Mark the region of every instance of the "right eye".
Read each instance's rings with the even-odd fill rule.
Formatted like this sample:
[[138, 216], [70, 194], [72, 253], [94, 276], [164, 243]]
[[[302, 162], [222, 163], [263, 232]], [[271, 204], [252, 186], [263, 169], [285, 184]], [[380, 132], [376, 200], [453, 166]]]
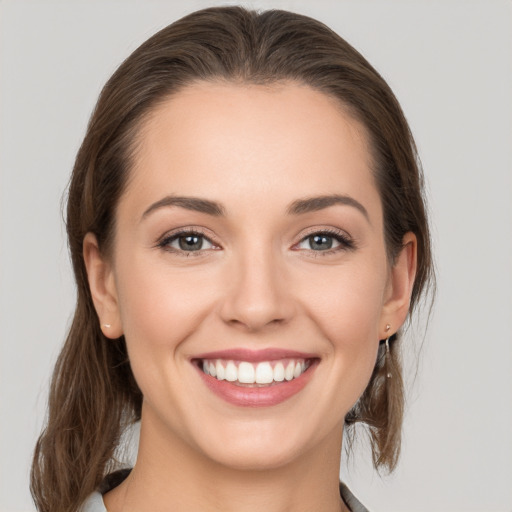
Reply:
[[190, 253], [217, 248], [207, 237], [200, 233], [192, 231], [183, 231], [164, 238], [159, 244], [159, 246], [167, 250], [171, 250], [177, 252]]

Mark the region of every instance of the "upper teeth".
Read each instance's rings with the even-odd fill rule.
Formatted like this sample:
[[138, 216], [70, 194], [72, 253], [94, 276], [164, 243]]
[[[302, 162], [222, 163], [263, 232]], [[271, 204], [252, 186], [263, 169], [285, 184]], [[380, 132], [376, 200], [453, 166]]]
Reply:
[[203, 360], [202, 368], [205, 373], [220, 380], [224, 380], [246, 384], [269, 384], [273, 382], [281, 382], [285, 380], [289, 381], [300, 376], [306, 370], [307, 365], [305, 360], [288, 359], [283, 361], [266, 361], [257, 363], [253, 363], [244, 361], [236, 362], [237, 361], [215, 360]]

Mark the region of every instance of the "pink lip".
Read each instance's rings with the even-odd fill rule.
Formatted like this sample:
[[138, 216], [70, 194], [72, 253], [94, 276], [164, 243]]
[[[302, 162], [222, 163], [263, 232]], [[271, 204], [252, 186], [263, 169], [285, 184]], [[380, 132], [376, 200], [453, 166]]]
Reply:
[[311, 359], [318, 358], [318, 355], [314, 354], [275, 348], [271, 348], [259, 350], [254, 350], [238, 348], [205, 353], [194, 356], [193, 359], [221, 359], [239, 361], [256, 362], [277, 360], [290, 358], [299, 359]]
[[[195, 366], [202, 380], [211, 391], [230, 404], [243, 407], [267, 407], [276, 405], [285, 401], [300, 392], [307, 384], [311, 378], [319, 362], [318, 356], [309, 354], [278, 349], [269, 349], [258, 351], [254, 351], [243, 349], [236, 349], [208, 353], [196, 356], [193, 360]], [[285, 381], [262, 387], [250, 387], [240, 386], [225, 380], [220, 381], [213, 377], [204, 373], [198, 364], [200, 359], [222, 359], [254, 362], [267, 361], [286, 358], [309, 359], [311, 363], [308, 369], [297, 378], [290, 381]]]

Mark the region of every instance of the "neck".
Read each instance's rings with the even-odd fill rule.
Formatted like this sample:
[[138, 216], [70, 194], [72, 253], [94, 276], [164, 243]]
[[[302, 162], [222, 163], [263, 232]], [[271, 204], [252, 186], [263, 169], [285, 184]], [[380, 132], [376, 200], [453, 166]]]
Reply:
[[271, 468], [232, 468], [212, 460], [182, 441], [171, 438], [154, 421], [145, 421], [143, 414], [137, 463], [128, 478], [116, 488], [105, 495], [105, 503], [109, 512], [183, 512], [197, 509], [206, 512], [222, 510], [228, 512], [282, 512], [291, 510], [298, 512], [317, 510], [337, 512], [348, 510], [341, 500], [339, 493], [339, 467], [342, 433], [341, 428], [320, 445], [290, 462]]

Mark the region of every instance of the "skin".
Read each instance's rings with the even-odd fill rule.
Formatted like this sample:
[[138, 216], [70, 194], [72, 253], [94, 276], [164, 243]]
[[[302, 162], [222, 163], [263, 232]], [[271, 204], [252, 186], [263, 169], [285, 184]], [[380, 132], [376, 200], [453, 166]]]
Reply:
[[[104, 497], [109, 512], [212, 511], [333, 511], [346, 510], [337, 488], [344, 417], [365, 389], [375, 363], [379, 341], [396, 331], [406, 319], [415, 272], [416, 240], [409, 232], [393, 268], [386, 257], [381, 201], [372, 174], [365, 128], [346, 114], [335, 100], [306, 86], [290, 83], [270, 87], [223, 83], [193, 84], [157, 107], [141, 129], [136, 159], [126, 191], [118, 204], [113, 255], [103, 258], [92, 233], [84, 239], [84, 253], [93, 299], [106, 336], [116, 338], [124, 333], [133, 370], [144, 397], [138, 460], [128, 479]], [[314, 353], [320, 360], [305, 388], [281, 404], [263, 408], [240, 407], [226, 402], [207, 389], [190, 359], [199, 353], [234, 348], [262, 349], [271, 347]], [[338, 204], [300, 214], [288, 213], [293, 201], [334, 193], [356, 200], [366, 212], [351, 204]], [[218, 216], [177, 206], [150, 207], [166, 196], [191, 196], [220, 203], [225, 215]], [[158, 242], [167, 234], [192, 226], [209, 240], [199, 252], [182, 253], [176, 240], [163, 248]], [[349, 239], [351, 247], [332, 239], [332, 250], [313, 249], [309, 235], [328, 230]]]

